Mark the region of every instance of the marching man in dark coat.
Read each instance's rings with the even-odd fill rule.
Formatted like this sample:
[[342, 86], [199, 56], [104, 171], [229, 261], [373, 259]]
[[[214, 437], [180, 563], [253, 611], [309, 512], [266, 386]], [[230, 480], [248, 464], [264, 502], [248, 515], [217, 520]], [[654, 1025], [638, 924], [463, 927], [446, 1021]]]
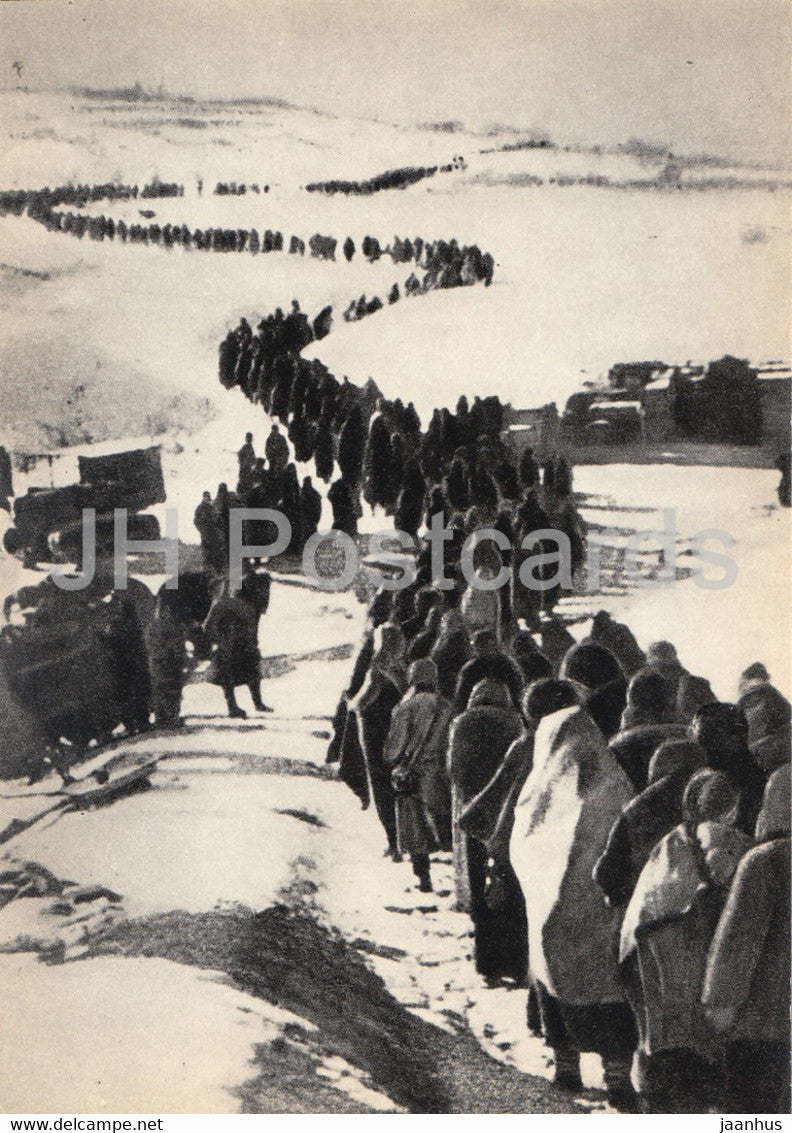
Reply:
[[13, 494], [13, 484], [11, 460], [9, 455], [4, 446], [0, 445], [0, 506], [5, 510], [10, 510], [8, 501]]
[[740, 698], [738, 705], [745, 715], [748, 725], [748, 745], [758, 765], [768, 773], [790, 760], [790, 703], [770, 682], [770, 676], [765, 666], [757, 662], [747, 668], [741, 675], [739, 685]]
[[261, 665], [257, 634], [258, 613], [253, 603], [244, 599], [241, 594], [224, 594], [214, 602], [204, 625], [207, 643], [211, 645], [215, 671], [213, 682], [222, 686], [230, 718], [244, 718], [248, 715], [236, 702], [235, 687], [245, 684], [249, 688], [255, 710], [261, 712], [273, 711], [262, 700], [260, 691]]
[[252, 443], [253, 439], [252, 433], [248, 432], [245, 436], [245, 442], [237, 454], [239, 472], [237, 490], [239, 494], [245, 495], [253, 482], [256, 463], [256, 454]]
[[725, 1111], [743, 1113], [789, 1113], [790, 1103], [790, 781], [788, 765], [777, 769], [769, 778], [755, 833], [756, 845], [744, 855], [735, 876], [710, 949], [702, 998], [704, 1009], [715, 1029], [727, 1038]]
[[184, 631], [174, 611], [160, 599], [157, 603], [156, 613], [148, 627], [145, 637], [151, 675], [153, 708], [156, 725], [160, 727], [178, 727], [180, 722], [180, 711], [186, 659], [185, 638]]
[[311, 477], [305, 476], [300, 491], [300, 508], [302, 524], [302, 538], [304, 544], [317, 531], [321, 520], [322, 510], [322, 499], [320, 494], [313, 485]]
[[600, 610], [594, 616], [590, 633], [590, 639], [608, 648], [616, 658], [626, 676], [631, 677], [646, 665], [646, 656], [639, 646], [632, 632], [627, 625], [614, 620], [608, 611]]
[[277, 424], [273, 424], [272, 428], [265, 445], [265, 453], [270, 469], [276, 476], [284, 472], [289, 461], [289, 449], [287, 439], [281, 434]]
[[650, 1112], [705, 1113], [714, 1100], [723, 1045], [705, 1015], [701, 1002], [709, 948], [737, 865], [750, 844], [748, 837], [734, 827], [740, 795], [724, 774], [703, 768], [688, 782], [682, 802], [683, 821], [666, 834], [653, 849], [639, 877], [621, 925], [619, 957], [623, 982], [639, 1029], [640, 1075], [643, 1098]]
[[465, 806], [486, 787], [499, 767], [509, 747], [522, 734], [522, 719], [503, 680], [485, 678], [474, 687], [467, 707], [454, 721], [449, 740], [448, 764], [452, 787], [454, 863], [458, 906], [470, 912], [475, 926], [476, 968], [484, 977], [496, 979], [504, 974], [501, 968], [502, 942], [494, 939], [485, 894], [488, 855], [483, 845], [465, 833], [458, 823]]
[[223, 569], [225, 555], [223, 534], [216, 510], [212, 502], [210, 493], [205, 490], [201, 502], [196, 509], [194, 516], [194, 523], [200, 536], [204, 568], [209, 571], [216, 572]]
[[358, 515], [354, 497], [349, 484], [344, 478], [340, 477], [330, 486], [327, 496], [333, 510], [333, 529], [339, 530], [352, 537], [357, 535], [357, 525]]
[[396, 794], [396, 812], [398, 852], [409, 855], [422, 892], [432, 892], [429, 855], [435, 849], [450, 849], [451, 817], [450, 789], [445, 760], [452, 709], [450, 703], [437, 693], [437, 668], [430, 659], [420, 659], [411, 665], [408, 675], [408, 691], [394, 710], [384, 752], [385, 760], [392, 769], [392, 780]]
[[372, 801], [387, 838], [386, 855], [401, 862], [397, 836], [395, 802], [390, 768], [384, 755], [392, 714], [406, 690], [406, 675], [404, 663], [406, 648], [402, 630], [395, 624], [385, 623], [375, 631], [373, 655], [365, 681], [358, 695], [350, 701], [339, 762], [339, 776], [360, 799], [365, 810]]

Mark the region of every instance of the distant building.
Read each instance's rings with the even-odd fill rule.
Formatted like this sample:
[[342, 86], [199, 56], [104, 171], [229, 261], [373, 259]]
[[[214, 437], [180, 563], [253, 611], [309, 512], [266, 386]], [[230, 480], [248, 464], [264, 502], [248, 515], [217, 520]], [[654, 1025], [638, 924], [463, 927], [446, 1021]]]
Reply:
[[757, 372], [760, 390], [763, 430], [762, 446], [778, 453], [789, 453], [792, 443], [790, 423], [792, 419], [792, 371], [788, 367], [760, 368]]
[[637, 444], [643, 440], [643, 431], [644, 411], [640, 400], [600, 399], [591, 402], [588, 411], [588, 419], [585, 430], [585, 443], [596, 445], [605, 444]]
[[646, 384], [640, 392], [640, 399], [643, 411], [643, 439], [648, 444], [664, 444], [675, 438], [675, 431], [673, 409], [674, 388], [672, 383], [673, 369], [666, 369], [664, 372]]
[[763, 430], [760, 387], [756, 369], [751, 367], [747, 359], [740, 359], [731, 355], [726, 355], [709, 363], [702, 379], [696, 373], [688, 376], [682, 374], [674, 375], [672, 412], [675, 424], [682, 438], [697, 443], [761, 446]]
[[630, 392], [637, 392], [669, 369], [663, 361], [640, 361], [642, 362], [615, 363], [608, 372], [608, 385], [615, 390], [624, 390]]
[[665, 446], [682, 443], [740, 445], [761, 452], [764, 460], [791, 451], [792, 369], [781, 361], [756, 365], [727, 355], [704, 366], [691, 363], [674, 367], [658, 361], [618, 363], [596, 382], [589, 382], [568, 398], [562, 416], [547, 417], [547, 408], [509, 412], [510, 427], [519, 433], [518, 449], [531, 445], [542, 453], [552, 446], [573, 454], [578, 450], [612, 447], [618, 449]]
[[527, 448], [532, 448], [536, 457], [540, 462], [552, 456], [558, 451], [560, 438], [560, 419], [555, 403], [549, 403], [537, 409], [515, 409], [508, 407], [505, 412], [503, 438], [516, 454], [520, 454]]

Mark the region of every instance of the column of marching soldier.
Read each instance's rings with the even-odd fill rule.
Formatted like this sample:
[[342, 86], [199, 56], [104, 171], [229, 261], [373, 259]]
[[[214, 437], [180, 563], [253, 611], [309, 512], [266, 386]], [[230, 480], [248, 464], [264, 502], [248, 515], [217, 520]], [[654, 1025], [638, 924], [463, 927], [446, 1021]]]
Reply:
[[453, 852], [456, 905], [472, 917], [476, 969], [490, 986], [528, 987], [528, 1028], [552, 1049], [557, 1085], [573, 1092], [581, 1090], [580, 1056], [587, 1051], [600, 1054], [609, 1103], [622, 1112], [691, 1112], [788, 1113], [790, 1105], [790, 706], [759, 661], [740, 674], [738, 702], [719, 703], [705, 678], [686, 672], [669, 641], [654, 642], [644, 654], [628, 627], [600, 611], [587, 637], [577, 643], [557, 618], [541, 616], [532, 626], [474, 598], [470, 590], [441, 591], [420, 575], [410, 591], [377, 593], [347, 691], [339, 704], [328, 758], [365, 808], [373, 803], [393, 861], [409, 857], [421, 891], [431, 892], [431, 855]]

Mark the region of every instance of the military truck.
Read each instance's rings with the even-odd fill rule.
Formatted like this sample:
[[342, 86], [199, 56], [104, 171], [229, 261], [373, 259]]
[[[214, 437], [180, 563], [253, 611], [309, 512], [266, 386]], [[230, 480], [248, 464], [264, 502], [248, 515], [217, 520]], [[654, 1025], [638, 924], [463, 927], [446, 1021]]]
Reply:
[[[37, 585], [23, 587], [4, 601], [5, 624], [0, 631], [0, 778], [28, 774], [35, 779], [48, 758], [64, 776], [92, 742], [105, 742], [120, 724], [130, 733], [147, 727], [152, 693], [143, 635], [154, 612], [155, 597], [144, 583], [130, 578], [126, 590], [114, 591], [110, 575], [97, 575], [85, 590], [64, 591], [49, 577]], [[27, 725], [20, 734], [21, 721]]]
[[114, 508], [125, 508], [128, 512], [127, 535], [131, 540], [159, 538], [160, 530], [156, 516], [143, 514], [147, 508], [165, 502], [166, 496], [162, 471], [160, 445], [103, 456], [78, 456], [79, 483], [57, 488], [30, 487], [26, 494], [14, 500], [14, 525], [3, 535], [6, 552], [22, 557], [27, 565], [58, 560], [76, 561], [82, 545], [82, 525], [84, 509], [95, 509], [98, 544], [112, 541]]

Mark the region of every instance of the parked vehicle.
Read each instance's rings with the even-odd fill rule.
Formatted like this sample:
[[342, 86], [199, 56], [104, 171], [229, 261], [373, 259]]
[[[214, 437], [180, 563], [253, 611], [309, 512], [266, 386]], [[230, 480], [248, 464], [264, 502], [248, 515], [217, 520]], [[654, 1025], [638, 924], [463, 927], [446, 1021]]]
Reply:
[[166, 496], [162, 470], [160, 445], [103, 456], [82, 456], [78, 458], [80, 482], [57, 488], [32, 488], [14, 501], [14, 525], [4, 534], [4, 547], [8, 553], [21, 556], [28, 565], [60, 558], [72, 559], [81, 546], [83, 513], [86, 508], [95, 509], [98, 542], [112, 539], [114, 508], [125, 508], [128, 512], [128, 535], [130, 539], [155, 539], [159, 537], [159, 524], [155, 516], [142, 514], [148, 508], [165, 501]]

